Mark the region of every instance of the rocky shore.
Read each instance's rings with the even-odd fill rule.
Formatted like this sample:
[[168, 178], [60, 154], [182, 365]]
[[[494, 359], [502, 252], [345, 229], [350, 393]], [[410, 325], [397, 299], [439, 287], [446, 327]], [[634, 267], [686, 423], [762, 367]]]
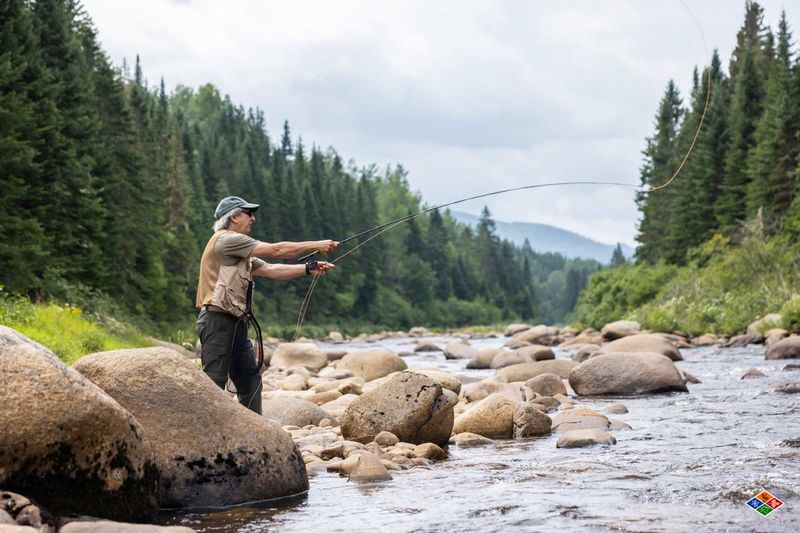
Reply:
[[[477, 349], [470, 342], [487, 335], [449, 335], [444, 345], [435, 345], [425, 328], [352, 338], [332, 332], [325, 343], [327, 350], [307, 338], [293, 344], [268, 339], [268, 361], [264, 368], [263, 417], [253, 414], [209, 381], [189, 354], [162, 347], [99, 353], [84, 357], [71, 368], [60, 362], [50, 351], [8, 328], [0, 327], [1, 422], [0, 455], [0, 531], [191, 531], [187, 528], [149, 526], [159, 509], [222, 506], [304, 493], [317, 475], [339, 475], [343, 482], [388, 482], [414, 468], [436, 468], [452, 447], [482, 446], [500, 439], [524, 439], [556, 433], [555, 447], [614, 446], [619, 432], [630, 427], [613, 416], [628, 411], [622, 402], [594, 411], [582, 399], [688, 391], [697, 380], [674, 364], [682, 360], [681, 349], [711, 343], [728, 346], [764, 342], [766, 359], [800, 358], [800, 338], [778, 329], [764, 329], [776, 319], [769, 316], [750, 327], [745, 335], [728, 339], [642, 332], [637, 323], [623, 321], [609, 324], [600, 331], [514, 324], [492, 336], [505, 339], [503, 348]], [[423, 353], [463, 362], [466, 369], [481, 369], [492, 374], [476, 382], [433, 368], [408, 365], [406, 355]], [[407, 353], [363, 346], [391, 336], [416, 338], [416, 345]], [[787, 382], [775, 388], [776, 393], [800, 392], [799, 383]], [[758, 379], [758, 370], [751, 368], [741, 379]]]

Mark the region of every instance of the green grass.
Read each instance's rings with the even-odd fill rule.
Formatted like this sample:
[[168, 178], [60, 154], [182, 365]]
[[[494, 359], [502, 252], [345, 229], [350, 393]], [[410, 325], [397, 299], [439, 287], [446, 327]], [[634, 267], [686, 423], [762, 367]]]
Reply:
[[66, 364], [71, 364], [84, 355], [92, 352], [148, 346], [152, 346], [141, 333], [129, 326], [120, 326], [118, 332], [113, 333], [87, 319], [79, 308], [51, 303], [41, 304], [33, 304], [21, 298], [0, 298], [0, 324], [13, 328], [33, 340], [49, 348]]

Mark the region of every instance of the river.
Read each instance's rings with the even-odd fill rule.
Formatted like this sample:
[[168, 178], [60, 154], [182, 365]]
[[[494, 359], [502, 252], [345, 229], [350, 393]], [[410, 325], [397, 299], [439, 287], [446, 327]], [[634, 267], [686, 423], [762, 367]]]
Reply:
[[[535, 439], [500, 441], [486, 447], [448, 449], [449, 459], [425, 468], [392, 473], [394, 480], [367, 484], [352, 483], [330, 472], [311, 477], [309, 493], [296, 498], [215, 511], [163, 513], [161, 524], [187, 525], [203, 532], [310, 531], [551, 531], [694, 532], [705, 531], [800, 531], [800, 396], [766, 391], [774, 384], [783, 380], [800, 381], [799, 370], [781, 371], [786, 364], [800, 363], [796, 360], [765, 361], [762, 346], [729, 349], [714, 347], [681, 350], [685, 360], [676, 364], [703, 382], [689, 385], [690, 392], [627, 397], [581, 399], [578, 404], [601, 410], [610, 403], [623, 402], [630, 412], [609, 417], [627, 422], [633, 429], [615, 430], [616, 446], [556, 449], [557, 434]], [[407, 366], [437, 367], [471, 382], [492, 375], [494, 370], [466, 370], [466, 360], [448, 360], [440, 353], [406, 355]], [[764, 489], [785, 503], [767, 516], [762, 516], [745, 503]], [[412, 351], [416, 339], [395, 338], [368, 345], [387, 347], [399, 353]], [[742, 380], [738, 377], [751, 366], [767, 374], [765, 378]], [[502, 345], [504, 338], [470, 341], [477, 349]], [[426, 338], [444, 347], [448, 338]], [[569, 353], [556, 349], [556, 358], [569, 358]], [[322, 344], [324, 350], [343, 346]]]

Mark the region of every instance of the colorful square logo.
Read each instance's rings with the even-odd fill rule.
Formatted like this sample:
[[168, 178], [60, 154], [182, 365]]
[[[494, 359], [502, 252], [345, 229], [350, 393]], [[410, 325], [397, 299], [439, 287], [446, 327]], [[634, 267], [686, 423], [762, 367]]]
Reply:
[[784, 504], [783, 502], [767, 491], [762, 491], [746, 502], [748, 506], [763, 516], [766, 516]]

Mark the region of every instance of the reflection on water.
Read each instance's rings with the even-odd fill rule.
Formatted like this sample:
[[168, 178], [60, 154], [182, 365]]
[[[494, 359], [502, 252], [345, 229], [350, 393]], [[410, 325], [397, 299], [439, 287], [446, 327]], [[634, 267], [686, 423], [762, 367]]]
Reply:
[[[572, 531], [797, 531], [800, 520], [800, 395], [764, 392], [781, 380], [800, 381], [800, 371], [781, 372], [786, 361], [764, 361], [762, 347], [731, 349], [709, 348], [682, 350], [686, 360], [676, 364], [703, 381], [689, 386], [690, 392], [636, 397], [594, 398], [579, 402], [600, 411], [610, 403], [623, 402], [630, 412], [609, 417], [626, 422], [633, 428], [614, 431], [617, 446], [576, 449], [556, 449], [556, 436], [503, 442], [487, 447], [449, 449], [450, 458], [429, 468], [392, 473], [394, 480], [369, 484], [352, 484], [335, 474], [323, 473], [310, 478], [310, 490], [305, 497], [210, 512], [164, 513], [162, 524], [184, 524], [202, 531], [367, 531], [379, 528], [395, 531], [477, 530], [481, 531], [562, 529]], [[491, 370], [466, 370], [464, 360], [447, 361], [440, 353], [405, 357], [409, 366], [435, 367], [455, 374], [467, 382], [494, 374]], [[765, 518], [747, 507], [744, 503], [764, 488], [785, 502], [783, 506]], [[414, 340], [394, 339], [377, 343], [399, 352], [411, 352]], [[739, 380], [739, 375], [752, 366], [768, 375], [763, 379]], [[504, 339], [489, 339], [471, 342], [477, 349], [501, 345]], [[436, 338], [432, 340], [443, 347], [449, 339]], [[568, 357], [567, 353], [557, 351], [557, 357]]]

